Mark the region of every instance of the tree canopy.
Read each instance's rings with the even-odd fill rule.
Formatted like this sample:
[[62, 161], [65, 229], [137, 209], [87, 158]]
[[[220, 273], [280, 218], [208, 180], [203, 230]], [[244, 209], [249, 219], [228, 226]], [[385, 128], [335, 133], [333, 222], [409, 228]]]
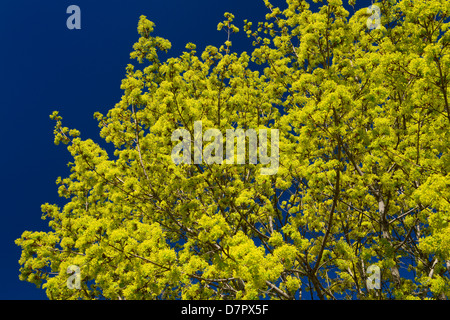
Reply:
[[[233, 51], [232, 38], [242, 36], [230, 12], [217, 28], [228, 32], [222, 47], [207, 46], [200, 55], [192, 42], [180, 56], [161, 61], [161, 53], [171, 49], [170, 41], [154, 35], [154, 23], [141, 15], [137, 30], [140, 36], [130, 56], [139, 63], [128, 65], [121, 87], [124, 96], [106, 115], [95, 113], [102, 139], [114, 146], [114, 155], [90, 139], [82, 139], [78, 130], [64, 127], [57, 111], [50, 116], [55, 122], [55, 144], [64, 143], [73, 157], [69, 177], [57, 179], [59, 196], [67, 199], [63, 208], [47, 203], [42, 206], [43, 218], [48, 220], [52, 232], [24, 232], [16, 242], [22, 249], [20, 278], [43, 287], [50, 299], [427, 299], [446, 299], [450, 294], [450, 114], [449, 95], [450, 65], [449, 0], [385, 0], [374, 3], [380, 10], [380, 26], [368, 29], [367, 21], [372, 14], [365, 8], [350, 13], [340, 0], [318, 1], [321, 7], [313, 12], [310, 1], [286, 0], [286, 8], [275, 7], [266, 0], [266, 21], [255, 24], [245, 20], [241, 28], [253, 45], [252, 53]], [[171, 153], [176, 144], [170, 137], [179, 127], [194, 133], [194, 121], [202, 121], [202, 131], [213, 128], [225, 133], [227, 129], [277, 129], [279, 134], [279, 166], [275, 175], [261, 175], [262, 163], [174, 163]], [[380, 269], [380, 288], [368, 287], [369, 267], [375, 265]], [[67, 286], [70, 266], [79, 267], [80, 287]], [[355, 5], [355, 0], [349, 0], [347, 8]]]

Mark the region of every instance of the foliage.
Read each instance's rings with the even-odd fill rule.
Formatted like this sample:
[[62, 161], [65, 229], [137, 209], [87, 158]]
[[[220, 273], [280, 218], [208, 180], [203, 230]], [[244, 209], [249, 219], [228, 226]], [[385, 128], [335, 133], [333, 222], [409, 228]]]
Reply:
[[[198, 56], [195, 44], [189, 43], [181, 56], [161, 62], [157, 53], [169, 51], [171, 45], [168, 40], [153, 36], [154, 24], [141, 15], [138, 26], [139, 38], [131, 55], [142, 68], [129, 64], [121, 87], [124, 91], [121, 101], [105, 115], [96, 112], [102, 138], [114, 145], [114, 157], [93, 141], [81, 139], [79, 131], [63, 127], [58, 111], [50, 117], [56, 121], [55, 143], [65, 143], [74, 160], [69, 178], [58, 178], [59, 196], [69, 199], [63, 208], [49, 204], [42, 205], [43, 218], [48, 219], [52, 232], [25, 232], [16, 242], [22, 249], [20, 278], [43, 287], [50, 299], [310, 299], [445, 299], [450, 293], [450, 132], [449, 82], [450, 78], [449, 22], [450, 4], [447, 0], [386, 0], [376, 3], [381, 9], [381, 27], [371, 30], [365, 25], [369, 15], [365, 7], [350, 15], [340, 0], [329, 0], [313, 13], [307, 1], [287, 0], [287, 9], [280, 9], [265, 1], [269, 14], [256, 26], [245, 20], [243, 30], [254, 43], [252, 54], [233, 52], [231, 38], [239, 35], [232, 14], [227, 13], [217, 29], [227, 31], [227, 41], [219, 48], [210, 45]], [[280, 167], [276, 175], [260, 175], [261, 164], [173, 164], [171, 133], [181, 126], [192, 132], [196, 120], [203, 121], [203, 129], [258, 128], [278, 129], [280, 134]], [[373, 263], [381, 268], [381, 289], [368, 290], [366, 269]], [[68, 265], [80, 266], [81, 290], [70, 289], [66, 286]]]

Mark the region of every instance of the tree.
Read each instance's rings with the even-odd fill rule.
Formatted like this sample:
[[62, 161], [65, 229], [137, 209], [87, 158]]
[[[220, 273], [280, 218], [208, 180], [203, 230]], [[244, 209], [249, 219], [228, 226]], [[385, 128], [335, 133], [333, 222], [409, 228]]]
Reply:
[[[243, 28], [255, 47], [251, 54], [233, 52], [231, 38], [240, 31], [233, 23], [234, 16], [228, 12], [217, 28], [228, 33], [227, 41], [219, 48], [208, 46], [198, 57], [195, 44], [189, 43], [181, 56], [161, 62], [157, 53], [171, 49], [170, 41], [152, 35], [154, 24], [141, 15], [138, 26], [139, 38], [131, 55], [142, 68], [129, 64], [121, 88], [125, 91], [121, 101], [105, 115], [96, 112], [102, 138], [115, 147], [114, 156], [90, 139], [82, 140], [79, 131], [64, 127], [57, 111], [50, 116], [55, 120], [55, 143], [64, 142], [74, 159], [69, 177], [57, 180], [59, 195], [68, 199], [63, 208], [48, 204], [42, 205], [43, 217], [48, 219], [52, 232], [24, 232], [16, 242], [22, 249], [20, 278], [43, 287], [50, 299], [293, 299], [297, 298], [344, 299], [446, 299], [450, 292], [450, 132], [449, 82], [450, 78], [449, 24], [450, 2], [443, 0], [385, 0], [375, 3], [380, 9], [380, 27], [368, 28], [366, 22], [371, 14], [364, 7], [350, 15], [340, 0], [328, 0], [314, 13], [307, 1], [287, 0], [287, 8], [283, 10], [265, 1], [269, 14], [255, 27], [246, 20]], [[171, 152], [176, 144], [170, 136], [179, 127], [192, 133], [197, 120], [202, 120], [203, 129], [277, 129], [279, 133], [279, 168], [275, 175], [260, 175], [262, 164], [173, 163]], [[66, 285], [70, 265], [79, 266], [80, 290]], [[369, 286], [370, 266], [379, 267], [381, 277], [379, 289]]]

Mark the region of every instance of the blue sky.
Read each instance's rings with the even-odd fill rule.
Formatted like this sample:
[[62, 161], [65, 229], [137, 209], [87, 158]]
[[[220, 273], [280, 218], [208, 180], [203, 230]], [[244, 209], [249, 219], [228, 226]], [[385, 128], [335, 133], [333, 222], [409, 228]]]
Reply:
[[[155, 34], [171, 41], [172, 47], [167, 56], [178, 56], [188, 42], [196, 43], [199, 55], [207, 45], [220, 46], [226, 39], [226, 33], [217, 31], [217, 24], [225, 19], [222, 14], [229, 11], [235, 15], [235, 23], [242, 31], [233, 38], [233, 47], [239, 51], [251, 51], [251, 40], [246, 37], [242, 27], [244, 18], [254, 22], [263, 21], [267, 11], [262, 0], [194, 1], [129, 0], [125, 1], [83, 0], [61, 1], [2, 0], [0, 7], [0, 89], [1, 99], [0, 118], [2, 122], [0, 129], [2, 179], [1, 183], [2, 219], [0, 238], [0, 269], [2, 282], [0, 286], [0, 299], [46, 299], [45, 292], [32, 284], [18, 280], [20, 249], [14, 243], [24, 230], [47, 231], [47, 221], [41, 220], [40, 205], [47, 202], [63, 206], [64, 201], [58, 197], [55, 181], [58, 176], [66, 177], [69, 173], [66, 164], [71, 160], [64, 145], [57, 146], [53, 145], [53, 122], [48, 118], [52, 111], [59, 109], [64, 125], [81, 130], [81, 137], [101, 142], [98, 126], [93, 114], [98, 111], [104, 114], [118, 102], [122, 94], [120, 87], [134, 42], [138, 41], [137, 24], [140, 15], [145, 15], [156, 24]], [[66, 26], [67, 15], [66, 10], [71, 4], [81, 7], [81, 30], [69, 30]], [[284, 4], [282, 0], [276, 0], [272, 4]]]

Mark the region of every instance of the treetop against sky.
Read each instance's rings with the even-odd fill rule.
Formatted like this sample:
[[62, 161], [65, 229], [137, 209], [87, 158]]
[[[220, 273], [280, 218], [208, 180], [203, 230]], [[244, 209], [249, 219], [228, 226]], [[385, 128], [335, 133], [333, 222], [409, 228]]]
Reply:
[[[41, 285], [50, 299], [392, 299], [446, 299], [450, 293], [450, 152], [448, 85], [450, 77], [449, 24], [450, 2], [441, 0], [377, 1], [369, 8], [356, 6], [356, 1], [305, 1], [287, 1], [282, 9], [264, 1], [268, 11], [265, 22], [252, 23], [246, 20], [240, 27], [230, 12], [216, 28], [227, 33], [222, 46], [208, 46], [199, 54], [194, 43], [188, 43], [180, 56], [160, 59], [172, 47], [170, 41], [157, 35], [155, 24], [142, 14], [138, 22], [139, 38], [129, 56], [137, 62], [128, 64], [121, 86], [123, 97], [106, 115], [96, 112], [101, 137], [114, 148], [113, 154], [91, 139], [82, 139], [79, 130], [66, 128], [58, 111], [53, 112], [55, 144], [64, 143], [73, 158], [70, 176], [57, 179], [59, 195], [68, 200], [63, 207], [46, 203], [42, 205], [43, 218], [49, 221], [50, 232], [25, 231], [15, 243], [22, 248], [20, 279]], [[244, 33], [253, 44], [252, 52], [234, 52], [233, 39]], [[277, 169], [264, 175], [270, 157]], [[184, 161], [173, 160], [181, 151]], [[225, 145], [229, 161], [223, 161]]]

